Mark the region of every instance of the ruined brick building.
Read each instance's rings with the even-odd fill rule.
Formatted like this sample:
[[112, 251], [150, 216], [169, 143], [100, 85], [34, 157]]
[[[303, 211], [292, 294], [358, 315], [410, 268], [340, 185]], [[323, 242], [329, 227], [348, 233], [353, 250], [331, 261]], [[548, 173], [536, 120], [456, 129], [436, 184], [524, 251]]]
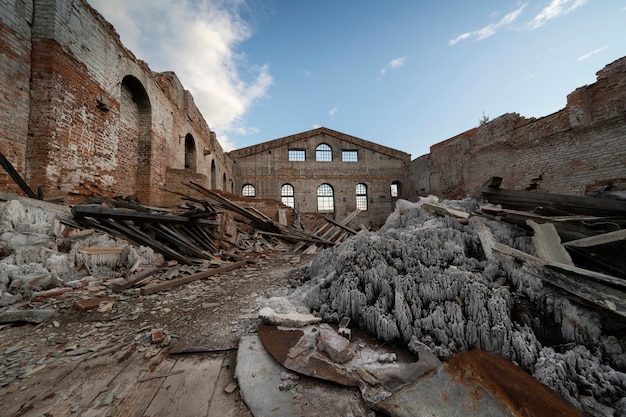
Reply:
[[[166, 190], [181, 191], [181, 181], [191, 180], [212, 189], [278, 200], [303, 212], [319, 212], [339, 219], [358, 208], [362, 210], [357, 223], [381, 225], [397, 198], [414, 199], [419, 195], [434, 194], [451, 198], [464, 197], [491, 176], [501, 176], [507, 188], [524, 189], [532, 183], [542, 191], [576, 194], [602, 189], [626, 189], [626, 57], [611, 63], [599, 72], [597, 83], [581, 87], [568, 96], [567, 107], [551, 115], [534, 120], [510, 113], [431, 147], [431, 152], [412, 161], [406, 153], [324, 127], [225, 153], [207, 122], [194, 103], [194, 99], [172, 72], [155, 73], [122, 44], [114, 28], [83, 0], [0, 0], [0, 150], [33, 189], [39, 187], [45, 199], [62, 198], [70, 204], [90, 195], [135, 195], [143, 204], [173, 206], [179, 198]], [[19, 188], [4, 171], [0, 173], [0, 189], [19, 193]]]

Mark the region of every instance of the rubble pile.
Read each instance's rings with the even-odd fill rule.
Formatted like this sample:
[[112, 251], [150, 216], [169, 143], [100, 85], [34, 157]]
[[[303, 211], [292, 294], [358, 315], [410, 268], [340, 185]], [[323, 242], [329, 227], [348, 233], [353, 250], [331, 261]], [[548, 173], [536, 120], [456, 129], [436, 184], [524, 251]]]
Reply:
[[[339, 245], [319, 253], [305, 271], [306, 283], [290, 295], [291, 300], [305, 304], [326, 322], [336, 322], [348, 316], [354, 325], [366, 329], [381, 340], [401, 343], [415, 353], [424, 343], [443, 361], [456, 353], [476, 349], [497, 353], [513, 361], [573, 404], [593, 415], [605, 415], [607, 407], [615, 409], [619, 400], [626, 396], [626, 367], [619, 332], [610, 335], [602, 325], [608, 313], [591, 307], [542, 282], [531, 266], [522, 265], [509, 256], [495, 256], [480, 243], [478, 225], [486, 225], [495, 241], [528, 253], [533, 253], [530, 237], [510, 225], [480, 217], [477, 221], [461, 222], [450, 216], [437, 216], [421, 207], [427, 200], [416, 203], [399, 201], [396, 210], [378, 233], [361, 232]], [[471, 212], [478, 206], [473, 199], [446, 204], [455, 209]]]

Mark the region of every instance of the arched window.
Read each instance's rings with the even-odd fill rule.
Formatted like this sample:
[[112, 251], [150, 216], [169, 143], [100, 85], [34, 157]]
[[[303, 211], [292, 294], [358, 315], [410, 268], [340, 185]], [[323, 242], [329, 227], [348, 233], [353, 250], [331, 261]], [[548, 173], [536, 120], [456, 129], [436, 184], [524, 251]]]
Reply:
[[318, 207], [318, 213], [333, 213], [334, 209], [333, 188], [328, 184], [323, 184], [318, 187], [317, 193]]
[[324, 143], [319, 145], [316, 148], [316, 161], [322, 161], [326, 162], [328, 161], [332, 161], [332, 150], [330, 146]]
[[292, 185], [290, 184], [284, 184], [281, 188], [281, 199], [282, 203], [290, 207], [294, 208], [294, 189]]
[[253, 185], [249, 184], [245, 184], [242, 188], [242, 196], [251, 197], [255, 197], [255, 188]]
[[367, 201], [367, 185], [363, 183], [360, 183], [356, 185], [356, 208], [363, 211], [367, 210], [368, 206]]
[[188, 133], [185, 137], [185, 169], [189, 169], [193, 172], [197, 171], [196, 170], [196, 147], [194, 139], [192, 135]]

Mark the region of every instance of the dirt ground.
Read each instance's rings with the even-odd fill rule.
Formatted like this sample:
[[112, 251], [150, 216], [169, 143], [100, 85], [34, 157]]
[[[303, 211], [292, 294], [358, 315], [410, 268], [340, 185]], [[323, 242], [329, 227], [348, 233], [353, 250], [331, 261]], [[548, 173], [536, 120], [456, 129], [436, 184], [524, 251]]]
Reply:
[[[52, 388], [35, 381], [61, 361], [69, 366], [75, 360], [82, 363], [112, 356], [119, 363], [131, 356], [141, 358], [152, 371], [158, 368], [159, 364], [169, 358], [198, 354], [224, 355], [220, 363], [228, 369], [230, 381], [234, 372], [234, 354], [242, 335], [255, 331], [260, 321], [257, 316], [259, 308], [258, 299], [285, 294], [290, 287], [299, 285], [302, 269], [312, 257], [277, 252], [251, 256], [248, 264], [232, 271], [142, 297], [138, 288], [132, 288], [116, 294], [110, 288], [117, 280], [113, 279], [69, 292], [60, 296], [13, 306], [11, 308], [52, 309], [56, 311], [52, 320], [40, 324], [24, 323], [0, 325], [0, 350], [3, 354], [0, 360], [0, 404], [4, 404], [15, 403], [16, 393], [26, 390], [33, 391], [28, 408], [31, 412], [37, 395], [34, 391], [40, 390], [42, 395]], [[100, 297], [113, 297], [113, 302], [100, 304], [97, 308], [82, 311], [76, 310], [76, 301]], [[31, 415], [23, 412], [25, 403], [1, 412], [4, 406], [0, 405], [0, 415]], [[238, 398], [235, 415], [250, 415], [242, 401]]]

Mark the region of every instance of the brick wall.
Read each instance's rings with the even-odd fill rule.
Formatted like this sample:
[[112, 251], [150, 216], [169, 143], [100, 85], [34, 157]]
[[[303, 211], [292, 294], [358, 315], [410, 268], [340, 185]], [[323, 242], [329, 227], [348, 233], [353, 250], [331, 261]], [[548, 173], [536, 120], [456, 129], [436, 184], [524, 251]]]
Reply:
[[[77, 201], [88, 195], [136, 195], [144, 204], [159, 205], [164, 203], [165, 195], [161, 188], [167, 185], [167, 169], [185, 169], [185, 136], [192, 136], [195, 149], [195, 173], [213, 177], [216, 189], [232, 183], [232, 168], [215, 135], [174, 73], [155, 73], [121, 44], [113, 27], [83, 0], [51, 0], [19, 1], [0, 0], [0, 63], [3, 69], [0, 73], [0, 149], [12, 162], [33, 188], [42, 187], [45, 198], [63, 197], [68, 202]], [[12, 181], [2, 173], [0, 179], [2, 189], [17, 190]]]
[[514, 189], [525, 189], [536, 183], [539, 191], [575, 195], [580, 195], [610, 187], [626, 190], [626, 57], [608, 65], [597, 73], [597, 81], [593, 84], [579, 88], [567, 96], [567, 107], [555, 113], [538, 119], [523, 117], [517, 114], [506, 114], [491, 121], [431, 147], [430, 153], [412, 161], [409, 171], [410, 191], [413, 196], [431, 194], [449, 198], [463, 198], [483, 184], [492, 176], [504, 177], [502, 187]]
[[[0, 150], [21, 175], [25, 176], [26, 154], [26, 145], [30, 104], [30, 93], [29, 86], [31, 45], [32, 1], [6, 0], [0, 0], [0, 75], [0, 85], [3, 89], [0, 93]], [[19, 189], [8, 175], [0, 168], [0, 189], [18, 193]]]
[[[326, 183], [332, 186], [335, 212], [329, 215], [340, 221], [356, 209], [356, 184], [361, 183], [366, 184], [368, 209], [360, 214], [355, 223], [362, 223], [368, 226], [379, 227], [394, 209], [396, 199], [391, 197], [390, 184], [395, 181], [402, 183], [411, 158], [408, 154], [324, 128], [317, 129], [230, 152], [235, 168], [235, 193], [240, 194], [242, 187], [246, 184], [254, 185], [257, 197], [281, 200], [281, 186], [287, 183], [293, 185], [295, 208], [302, 213], [317, 212], [317, 189], [321, 184]], [[332, 161], [326, 162], [316, 161], [316, 147], [323, 143], [329, 145], [332, 150]], [[288, 161], [288, 149], [297, 149], [304, 150], [306, 154], [306, 161]], [[358, 162], [342, 162], [342, 150], [353, 150], [358, 152]]]

